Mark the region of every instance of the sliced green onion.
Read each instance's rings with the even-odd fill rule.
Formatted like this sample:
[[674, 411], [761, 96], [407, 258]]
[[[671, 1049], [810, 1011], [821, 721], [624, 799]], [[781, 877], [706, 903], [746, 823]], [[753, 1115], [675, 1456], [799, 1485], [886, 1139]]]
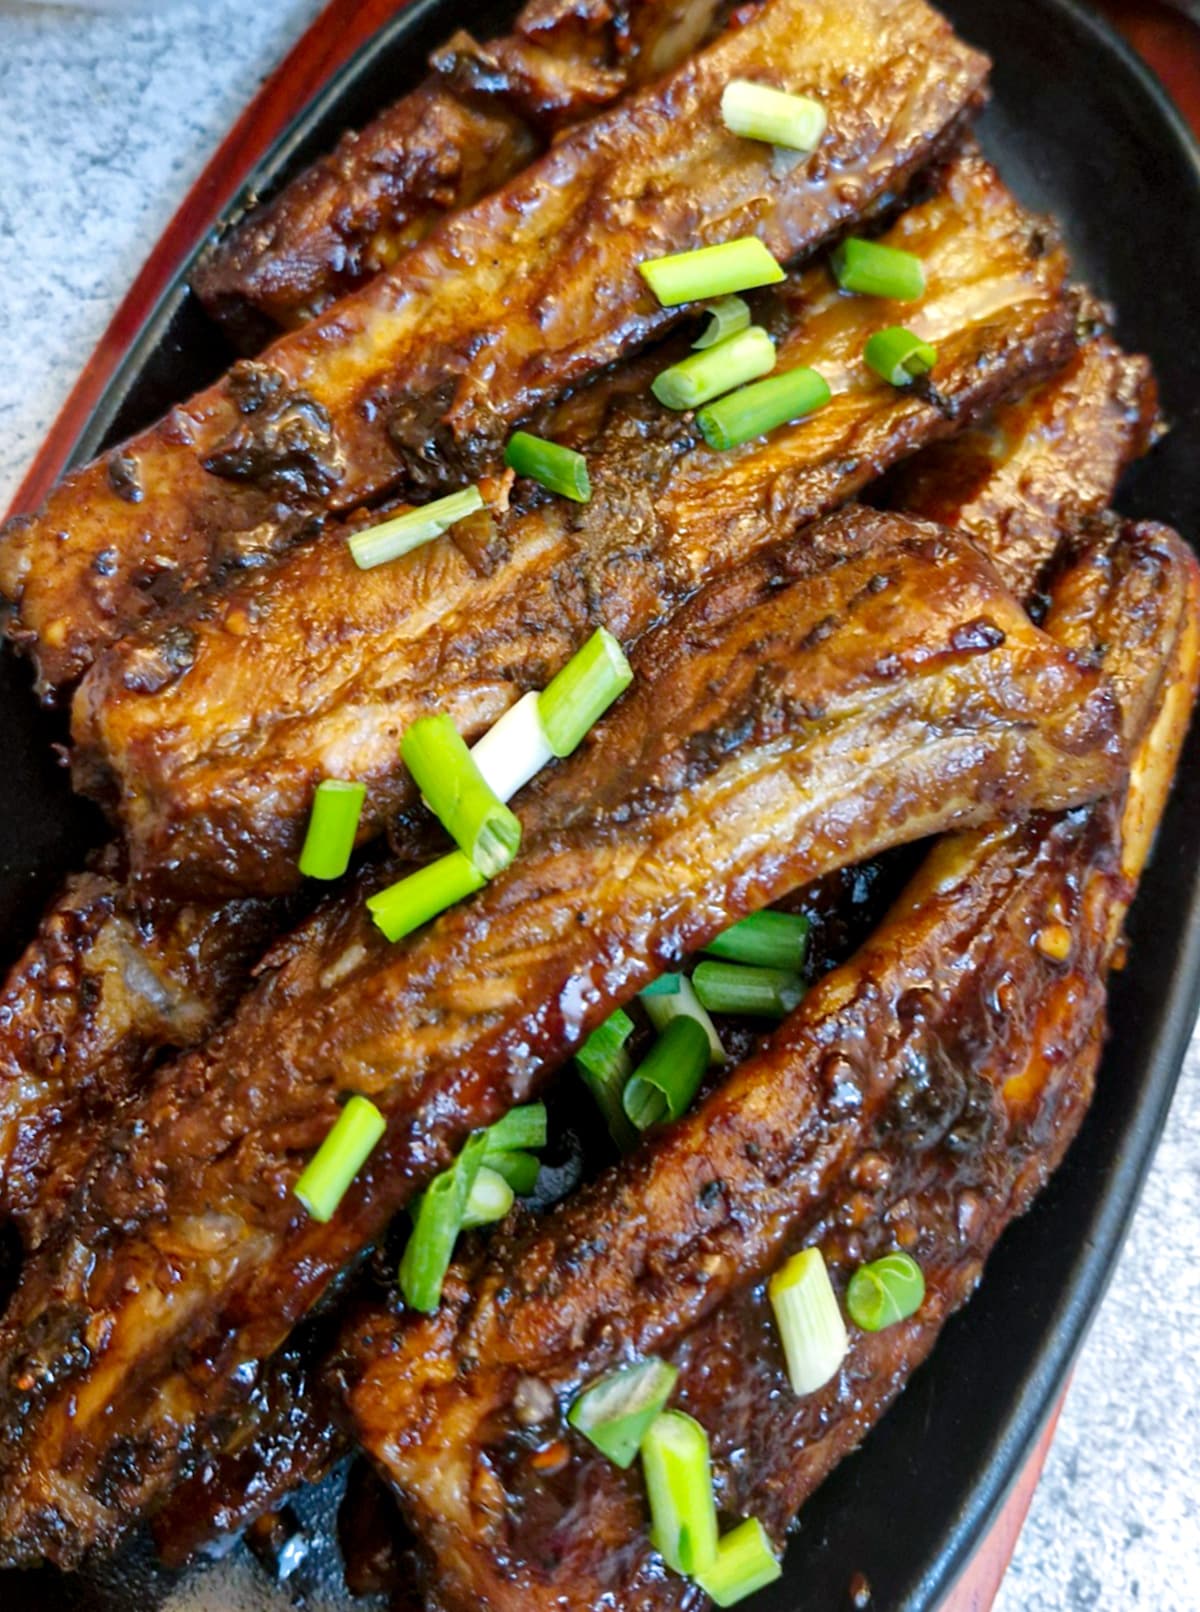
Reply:
[[490, 1147], [485, 1156], [484, 1166], [504, 1179], [515, 1194], [525, 1196], [533, 1192], [540, 1170], [540, 1161], [531, 1153], [520, 1150], [505, 1150], [493, 1151]]
[[457, 1237], [462, 1227], [467, 1204], [486, 1151], [488, 1133], [480, 1131], [471, 1136], [452, 1165], [433, 1179], [418, 1202], [414, 1226], [399, 1266], [399, 1283], [406, 1303], [410, 1308], [426, 1313], [436, 1310]]
[[749, 1518], [719, 1540], [716, 1558], [711, 1567], [695, 1576], [700, 1587], [721, 1608], [732, 1606], [781, 1577], [782, 1567], [772, 1548], [765, 1530], [758, 1518]]
[[633, 1021], [623, 1010], [617, 1009], [599, 1026], [591, 1032], [575, 1054], [577, 1068], [602, 1113], [613, 1141], [622, 1152], [627, 1151], [637, 1143], [638, 1135], [624, 1111], [623, 1102], [624, 1089], [632, 1070], [632, 1062], [626, 1044], [634, 1029]]
[[705, 406], [697, 414], [697, 423], [709, 447], [721, 451], [732, 449], [787, 422], [799, 419], [826, 405], [832, 397], [828, 384], [815, 370], [800, 367], [754, 383]]
[[722, 94], [721, 113], [725, 125], [735, 134], [804, 152], [814, 151], [824, 135], [828, 122], [825, 106], [815, 99], [785, 92], [751, 81], [734, 79], [727, 84]]
[[597, 629], [583, 646], [557, 674], [539, 696], [539, 714], [546, 739], [554, 755], [561, 758], [570, 755], [593, 725], [632, 681], [633, 674], [621, 646], [608, 630], [602, 627]]
[[843, 290], [897, 301], [912, 301], [921, 297], [927, 288], [922, 261], [913, 254], [881, 242], [851, 237], [840, 243], [832, 254], [831, 265], [836, 280]]
[[750, 235], [721, 244], [640, 262], [638, 269], [662, 305], [667, 308], [695, 300], [706, 300], [784, 280], [784, 271], [761, 240]]
[[864, 354], [867, 365], [884, 380], [897, 387], [910, 385], [914, 378], [927, 374], [933, 368], [937, 358], [936, 348], [903, 327], [897, 326], [872, 334], [867, 341]]
[[717, 1514], [713, 1495], [708, 1437], [705, 1431], [693, 1418], [679, 1411], [664, 1411], [651, 1423], [642, 1440], [641, 1455], [651, 1512], [651, 1541], [669, 1566], [682, 1574], [695, 1575], [707, 1572], [716, 1560], [718, 1539]]
[[776, 355], [774, 345], [766, 331], [760, 326], [751, 326], [715, 346], [693, 354], [659, 373], [652, 383], [651, 391], [661, 404], [675, 410], [694, 408], [753, 379], [769, 373], [774, 367]]
[[389, 941], [397, 941], [483, 886], [486, 880], [464, 853], [456, 850], [396, 882], [367, 899], [366, 905], [377, 925]]
[[518, 819], [489, 786], [448, 714], [418, 718], [403, 735], [401, 753], [427, 804], [462, 851], [485, 877], [493, 877], [511, 863], [519, 847], [521, 832]]
[[355, 1176], [385, 1131], [386, 1123], [381, 1113], [369, 1099], [356, 1093], [347, 1100], [333, 1126], [295, 1184], [293, 1191], [313, 1219], [322, 1223], [329, 1221]]
[[807, 951], [810, 923], [805, 915], [764, 910], [747, 917], [715, 937], [704, 949], [707, 953], [736, 962], [799, 973], [803, 968]]
[[847, 1310], [855, 1324], [866, 1331], [875, 1332], [911, 1317], [920, 1307], [925, 1295], [925, 1282], [920, 1266], [907, 1254], [897, 1251], [859, 1268], [850, 1279], [846, 1295]]
[[652, 1358], [613, 1373], [594, 1383], [575, 1400], [568, 1414], [568, 1422], [620, 1468], [629, 1468], [648, 1429], [662, 1411], [674, 1388], [678, 1373], [676, 1368], [657, 1358]]
[[392, 560], [440, 536], [452, 525], [483, 508], [484, 502], [477, 486], [472, 485], [380, 524], [355, 533], [347, 540], [351, 554], [358, 568], [369, 569]]
[[785, 1354], [791, 1384], [796, 1394], [803, 1396], [816, 1391], [836, 1375], [848, 1347], [848, 1337], [823, 1257], [818, 1248], [808, 1248], [790, 1258], [768, 1283], [768, 1291]]
[[684, 1113], [695, 1095], [709, 1062], [709, 1043], [702, 1027], [694, 1018], [683, 1016], [671, 1020], [626, 1084], [622, 1100], [625, 1113], [638, 1130], [643, 1131], [665, 1119], [677, 1119]]
[[685, 1016], [696, 1021], [704, 1031], [709, 1043], [709, 1064], [715, 1066], [724, 1065], [727, 1056], [711, 1018], [697, 997], [691, 981], [686, 975], [674, 973], [661, 976], [639, 994], [653, 1027], [661, 1034], [673, 1019]]
[[530, 691], [505, 712], [471, 748], [470, 754], [485, 781], [500, 801], [507, 802], [546, 765], [554, 758], [541, 724], [538, 692]]
[[537, 1149], [545, 1146], [548, 1134], [547, 1111], [544, 1102], [535, 1102], [514, 1107], [486, 1130], [489, 1153], [515, 1149]]
[[504, 1218], [512, 1207], [515, 1195], [513, 1188], [501, 1173], [485, 1162], [480, 1165], [470, 1189], [463, 1213], [462, 1228], [467, 1229], [495, 1222]]
[[751, 320], [750, 308], [741, 297], [733, 295], [718, 298], [706, 305], [703, 311], [708, 315], [708, 322], [700, 336], [692, 344], [693, 350], [704, 350], [714, 346], [748, 327]]
[[326, 779], [317, 786], [310, 819], [298, 865], [302, 876], [326, 880], [336, 879], [346, 872], [353, 848], [366, 790], [364, 783]]
[[505, 464], [519, 475], [531, 478], [549, 490], [584, 504], [590, 500], [591, 490], [587, 462], [581, 453], [523, 431], [516, 431], [510, 439], [505, 452]]
[[703, 1006], [713, 1012], [780, 1018], [785, 1016], [797, 1006], [804, 993], [804, 985], [799, 975], [787, 970], [755, 967], [731, 962], [705, 961], [696, 966], [692, 978], [696, 993]]

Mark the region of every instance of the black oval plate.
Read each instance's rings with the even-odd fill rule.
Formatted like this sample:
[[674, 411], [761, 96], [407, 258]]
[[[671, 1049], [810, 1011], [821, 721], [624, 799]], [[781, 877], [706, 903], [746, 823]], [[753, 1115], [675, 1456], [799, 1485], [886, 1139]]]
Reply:
[[[1092, 1110], [1065, 1163], [1029, 1215], [1005, 1234], [974, 1302], [949, 1323], [930, 1361], [858, 1454], [845, 1462], [807, 1506], [781, 1582], [753, 1602], [763, 1612], [845, 1607], [852, 1572], [868, 1575], [875, 1612], [929, 1612], [946, 1593], [997, 1511], [1059, 1392], [1115, 1260], [1169, 1104], [1200, 999], [1200, 731], [1193, 732], [1130, 926], [1130, 963], [1113, 983], [1110, 1040]], [[1109, 29], [1070, 0], [948, 0], [944, 7], [963, 34], [995, 58], [994, 98], [980, 125], [985, 146], [1023, 201], [1055, 213], [1066, 231], [1077, 274], [1118, 307], [1121, 341], [1153, 357], [1173, 431], [1123, 486], [1120, 504], [1128, 513], [1166, 520], [1192, 539], [1200, 529], [1200, 295], [1200, 152], [1155, 80]], [[0, 790], [0, 913], [10, 955], [20, 949], [45, 895], [97, 835], [91, 809], [71, 800], [48, 756], [49, 724], [33, 711], [26, 672], [6, 656], [0, 669], [0, 707], [10, 750]], [[457, 0], [417, 0], [378, 35], [317, 98], [251, 178], [246, 191], [262, 195], [414, 82], [426, 54], [462, 20]], [[132, 347], [76, 447], [76, 462], [90, 457], [215, 377], [231, 358], [186, 289], [187, 263]], [[95, 1577], [64, 1578], [50, 1571], [0, 1576], [0, 1600], [8, 1612], [149, 1612], [171, 1583], [136, 1546]], [[477, 36], [502, 30], [516, 6], [481, 0], [469, 20]]]

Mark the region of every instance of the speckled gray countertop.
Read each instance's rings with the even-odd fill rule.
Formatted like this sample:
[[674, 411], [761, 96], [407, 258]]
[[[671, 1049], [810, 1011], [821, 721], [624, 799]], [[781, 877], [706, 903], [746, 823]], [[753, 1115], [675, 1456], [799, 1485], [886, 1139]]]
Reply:
[[[0, 509], [4, 505], [130, 280], [216, 144], [259, 82], [316, 13], [322, 0], [271, 0], [257, 6], [222, 0], [128, 0], [99, 9], [0, 2]], [[1200, 1046], [1197, 1037], [1127, 1246], [1078, 1366], [1047, 1467], [997, 1606], [997, 1612], [1129, 1612], [1195, 1612], [1200, 1606]], [[220, 1612], [246, 1605], [239, 1575], [225, 1570], [187, 1603]]]

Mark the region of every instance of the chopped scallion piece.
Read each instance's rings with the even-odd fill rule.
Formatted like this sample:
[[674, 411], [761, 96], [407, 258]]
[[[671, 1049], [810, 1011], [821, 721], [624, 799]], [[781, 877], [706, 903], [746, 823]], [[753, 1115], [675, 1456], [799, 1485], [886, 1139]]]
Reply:
[[823, 1257], [818, 1248], [808, 1248], [790, 1258], [769, 1282], [768, 1291], [785, 1354], [790, 1381], [796, 1394], [803, 1396], [816, 1391], [836, 1374], [847, 1351], [848, 1337]]
[[456, 850], [394, 883], [367, 899], [366, 905], [377, 925], [389, 941], [397, 941], [483, 886], [486, 880], [464, 853]]
[[774, 345], [766, 331], [760, 326], [751, 326], [713, 347], [695, 353], [659, 373], [650, 387], [658, 401], [666, 407], [677, 410], [694, 408], [747, 382], [769, 373], [774, 367], [776, 355]]
[[449, 527], [485, 507], [478, 488], [473, 485], [352, 535], [347, 542], [352, 556], [358, 568], [368, 569], [397, 558], [443, 534]]
[[716, 1561], [718, 1538], [717, 1515], [713, 1496], [709, 1444], [705, 1430], [691, 1417], [679, 1411], [664, 1411], [651, 1423], [642, 1440], [641, 1455], [651, 1512], [651, 1541], [670, 1568], [687, 1575], [705, 1574]]
[[546, 739], [555, 756], [564, 757], [570, 755], [593, 725], [632, 681], [633, 674], [621, 646], [609, 631], [601, 626], [539, 695], [539, 714]]
[[735, 134], [804, 152], [813, 152], [819, 144], [827, 128], [827, 115], [824, 105], [815, 99], [785, 92], [748, 80], [731, 80], [722, 93], [721, 112], [724, 123]]
[[317, 786], [310, 819], [298, 865], [302, 876], [326, 880], [336, 879], [346, 872], [352, 852], [366, 790], [364, 783], [326, 779]]
[[330, 1220], [355, 1176], [383, 1134], [386, 1126], [383, 1116], [369, 1099], [357, 1094], [349, 1098], [331, 1129], [295, 1184], [294, 1193], [314, 1220], [324, 1223]]
[[640, 993], [644, 1008], [654, 1027], [661, 1034], [672, 1020], [682, 1016], [694, 1019], [704, 1031], [708, 1039], [710, 1065], [718, 1066], [726, 1063], [726, 1054], [711, 1018], [697, 997], [691, 981], [686, 975], [671, 973], [660, 977]]
[[710, 1569], [696, 1575], [699, 1586], [721, 1608], [732, 1606], [779, 1578], [783, 1569], [758, 1518], [749, 1518], [719, 1540], [716, 1558]]
[[732, 449], [783, 424], [803, 417], [826, 405], [831, 397], [829, 385], [814, 369], [796, 368], [754, 383], [704, 406], [697, 414], [697, 423], [709, 447], [721, 451]]
[[518, 819], [488, 785], [448, 714], [418, 718], [403, 735], [401, 754], [430, 809], [480, 873], [489, 878], [503, 870], [513, 860], [519, 846], [521, 833]]
[[485, 781], [501, 802], [507, 802], [538, 772], [555, 757], [544, 734], [539, 713], [540, 696], [537, 691], [530, 691], [500, 717], [486, 733], [471, 747], [470, 754]]
[[617, 1009], [588, 1036], [575, 1054], [575, 1061], [581, 1075], [603, 1115], [613, 1141], [621, 1151], [628, 1151], [637, 1141], [637, 1133], [623, 1110], [623, 1092], [632, 1070], [632, 1062], [626, 1044], [634, 1029], [633, 1021], [623, 1010]]
[[504, 1218], [512, 1207], [514, 1200], [514, 1189], [501, 1173], [493, 1168], [489, 1162], [484, 1162], [479, 1167], [467, 1198], [462, 1220], [463, 1229], [489, 1224]]
[[540, 1170], [540, 1161], [531, 1153], [520, 1150], [507, 1150], [493, 1151], [490, 1147], [485, 1156], [485, 1166], [503, 1178], [516, 1195], [526, 1196], [534, 1191]]
[[534, 1102], [512, 1108], [502, 1118], [491, 1125], [486, 1132], [489, 1151], [501, 1151], [513, 1149], [536, 1149], [545, 1147], [548, 1135], [547, 1110], [544, 1102]]
[[925, 293], [925, 275], [921, 260], [913, 254], [881, 242], [851, 237], [843, 241], [833, 252], [831, 262], [833, 273], [840, 287], [847, 291], [897, 301], [914, 301]]
[[751, 321], [750, 308], [740, 296], [729, 295], [715, 299], [702, 310], [708, 315], [708, 321], [702, 333], [692, 345], [694, 350], [704, 350], [714, 346], [748, 327]]
[[903, 327], [897, 326], [872, 334], [867, 341], [864, 354], [867, 365], [884, 380], [897, 387], [910, 385], [913, 379], [926, 374], [933, 368], [937, 358], [936, 348]]
[[696, 300], [706, 300], [781, 281], [785, 278], [783, 270], [760, 239], [748, 236], [720, 244], [638, 263], [639, 271], [663, 306], [669, 307]]
[[516, 431], [510, 439], [505, 452], [505, 463], [519, 475], [531, 478], [549, 490], [584, 504], [590, 500], [591, 490], [587, 462], [581, 453], [523, 431]]
[[653, 1358], [617, 1371], [591, 1385], [574, 1401], [568, 1414], [568, 1422], [588, 1438], [595, 1447], [622, 1469], [632, 1464], [648, 1429], [662, 1411], [673, 1390], [678, 1374], [677, 1369], [660, 1359]]
[[709, 1043], [702, 1026], [693, 1017], [681, 1016], [671, 1020], [626, 1084], [622, 1100], [625, 1113], [638, 1130], [643, 1131], [664, 1119], [677, 1119], [684, 1113], [694, 1097], [709, 1062]]
[[738, 922], [713, 939], [704, 949], [707, 953], [735, 962], [799, 973], [803, 967], [807, 951], [810, 923], [805, 915], [763, 910]]
[[457, 1237], [462, 1227], [467, 1204], [487, 1148], [487, 1132], [481, 1131], [471, 1135], [453, 1165], [433, 1178], [418, 1203], [414, 1226], [400, 1263], [399, 1282], [406, 1303], [410, 1308], [426, 1313], [436, 1310]]
[[920, 1266], [907, 1254], [897, 1251], [859, 1268], [850, 1279], [846, 1295], [847, 1310], [855, 1324], [866, 1331], [875, 1332], [909, 1318], [921, 1307], [925, 1294], [925, 1282]]
[[719, 961], [705, 961], [696, 966], [692, 978], [696, 993], [703, 1006], [713, 1012], [780, 1018], [791, 1012], [803, 997], [804, 987], [799, 975], [790, 971]]

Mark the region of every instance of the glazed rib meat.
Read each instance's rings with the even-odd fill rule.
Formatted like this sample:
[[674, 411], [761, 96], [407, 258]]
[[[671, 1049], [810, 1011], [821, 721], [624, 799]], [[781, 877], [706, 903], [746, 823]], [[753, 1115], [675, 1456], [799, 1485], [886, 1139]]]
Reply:
[[[556, 437], [573, 433], [587, 452], [594, 497], [583, 508], [558, 499], [475, 518], [393, 564], [363, 573], [333, 535], [236, 580], [217, 596], [166, 614], [100, 656], [77, 692], [73, 713], [76, 783], [112, 804], [126, 834], [133, 873], [181, 893], [286, 889], [298, 880], [297, 858], [316, 785], [325, 776], [352, 777], [370, 786], [358, 833], [366, 840], [412, 799], [411, 780], [399, 757], [399, 736], [418, 714], [446, 709], [467, 738], [475, 738], [527, 689], [542, 686], [601, 622], [628, 645], [699, 585], [796, 524], [842, 501], [901, 456], [955, 428], [1074, 351], [1078, 299], [1066, 289], [1066, 257], [1044, 220], [1025, 213], [977, 151], [950, 161], [937, 192], [902, 216], [886, 239], [922, 256], [928, 292], [905, 318], [938, 345], [937, 389], [916, 394], [888, 386], [866, 369], [861, 350], [881, 316], [873, 299], [844, 297], [822, 264], [796, 276], [757, 310], [779, 340], [779, 367], [818, 366], [836, 394], [827, 409], [730, 453], [714, 454], [700, 440], [693, 415], [671, 414], [648, 395], [649, 373], [667, 360], [653, 356], [570, 403]], [[1112, 454], [1098, 461], [1093, 482], [1108, 489]]]
[[[429, 1319], [371, 1311], [351, 1331], [341, 1365], [353, 1431], [395, 1487], [421, 1543], [430, 1604], [443, 1609], [698, 1607], [703, 1598], [650, 1549], [641, 1473], [617, 1470], [567, 1425], [564, 1414], [581, 1387], [615, 1365], [655, 1352], [681, 1368], [677, 1401], [710, 1431], [719, 1504], [728, 1522], [754, 1514], [780, 1546], [800, 1504], [879, 1416], [929, 1350], [946, 1315], [969, 1296], [991, 1244], [1055, 1166], [1084, 1112], [1102, 1039], [1105, 973], [1152, 825], [1161, 810], [1197, 688], [1200, 588], [1195, 556], [1161, 527], [1102, 534], [1075, 562], [1053, 593], [1049, 627], [1102, 660], [1122, 692], [1129, 735], [1141, 741], [1123, 828], [1120, 796], [1084, 811], [943, 840], [882, 926], [856, 957], [821, 981], [773, 1038], [693, 1112], [538, 1224], [519, 1222], [458, 1268], [441, 1310]], [[840, 1293], [856, 1265], [900, 1246], [917, 1256], [929, 1296], [912, 1320], [872, 1336], [851, 1327], [851, 1349], [834, 1380], [803, 1400], [790, 1390], [764, 1280], [797, 1247], [821, 1246]]]
[[[403, 944], [387, 947], [355, 899], [331, 905], [205, 1049], [164, 1070], [90, 1164], [66, 1218], [26, 1266], [0, 1338], [0, 1536], [6, 1561], [74, 1561], [87, 1546], [111, 1542], [211, 1443], [219, 1445], [262, 1360], [473, 1128], [534, 1093], [591, 1028], [675, 958], [821, 872], [930, 833], [1035, 808], [1057, 810], [1114, 790], [1126, 770], [1115, 705], [1104, 681], [1031, 625], [972, 544], [939, 528], [853, 508], [764, 553], [702, 592], [639, 648], [636, 683], [582, 752], [531, 789], [522, 810], [524, 850], [508, 872]], [[383, 1111], [389, 1130], [327, 1226], [308, 1220], [290, 1191], [300, 1166], [327, 1131], [346, 1089], [365, 1091]]]
[[[496, 195], [449, 218], [390, 270], [298, 332], [292, 333], [117, 451], [66, 478], [37, 516], [10, 524], [0, 547], [0, 590], [16, 606], [15, 640], [34, 652], [43, 694], [77, 677], [96, 653], [154, 608], [234, 561], [282, 547], [331, 510], [349, 510], [402, 487], [425, 494], [484, 473], [517, 423], [678, 322], [682, 311], [660, 307], [637, 271], [639, 260], [755, 233], [781, 261], [792, 261], [893, 202], [980, 96], [987, 64], [920, 0], [865, 0], [851, 9], [831, 0], [770, 0], [660, 83], [576, 129]], [[830, 127], [818, 152], [796, 165], [775, 164], [770, 147], [729, 134], [719, 116], [720, 95], [730, 77], [756, 75], [820, 96]]]
[[675, 67], [714, 30], [720, 8], [710, 0], [634, 0], [610, 10], [571, 0], [536, 1], [519, 13], [510, 36], [480, 44], [462, 30], [431, 55], [429, 77], [363, 129], [347, 131], [335, 149], [289, 182], [279, 195], [235, 223], [202, 261], [192, 279], [193, 289], [240, 350], [252, 354], [280, 329], [299, 326], [391, 264], [450, 212], [474, 202], [516, 174], [564, 128], [610, 104], [629, 90]]

